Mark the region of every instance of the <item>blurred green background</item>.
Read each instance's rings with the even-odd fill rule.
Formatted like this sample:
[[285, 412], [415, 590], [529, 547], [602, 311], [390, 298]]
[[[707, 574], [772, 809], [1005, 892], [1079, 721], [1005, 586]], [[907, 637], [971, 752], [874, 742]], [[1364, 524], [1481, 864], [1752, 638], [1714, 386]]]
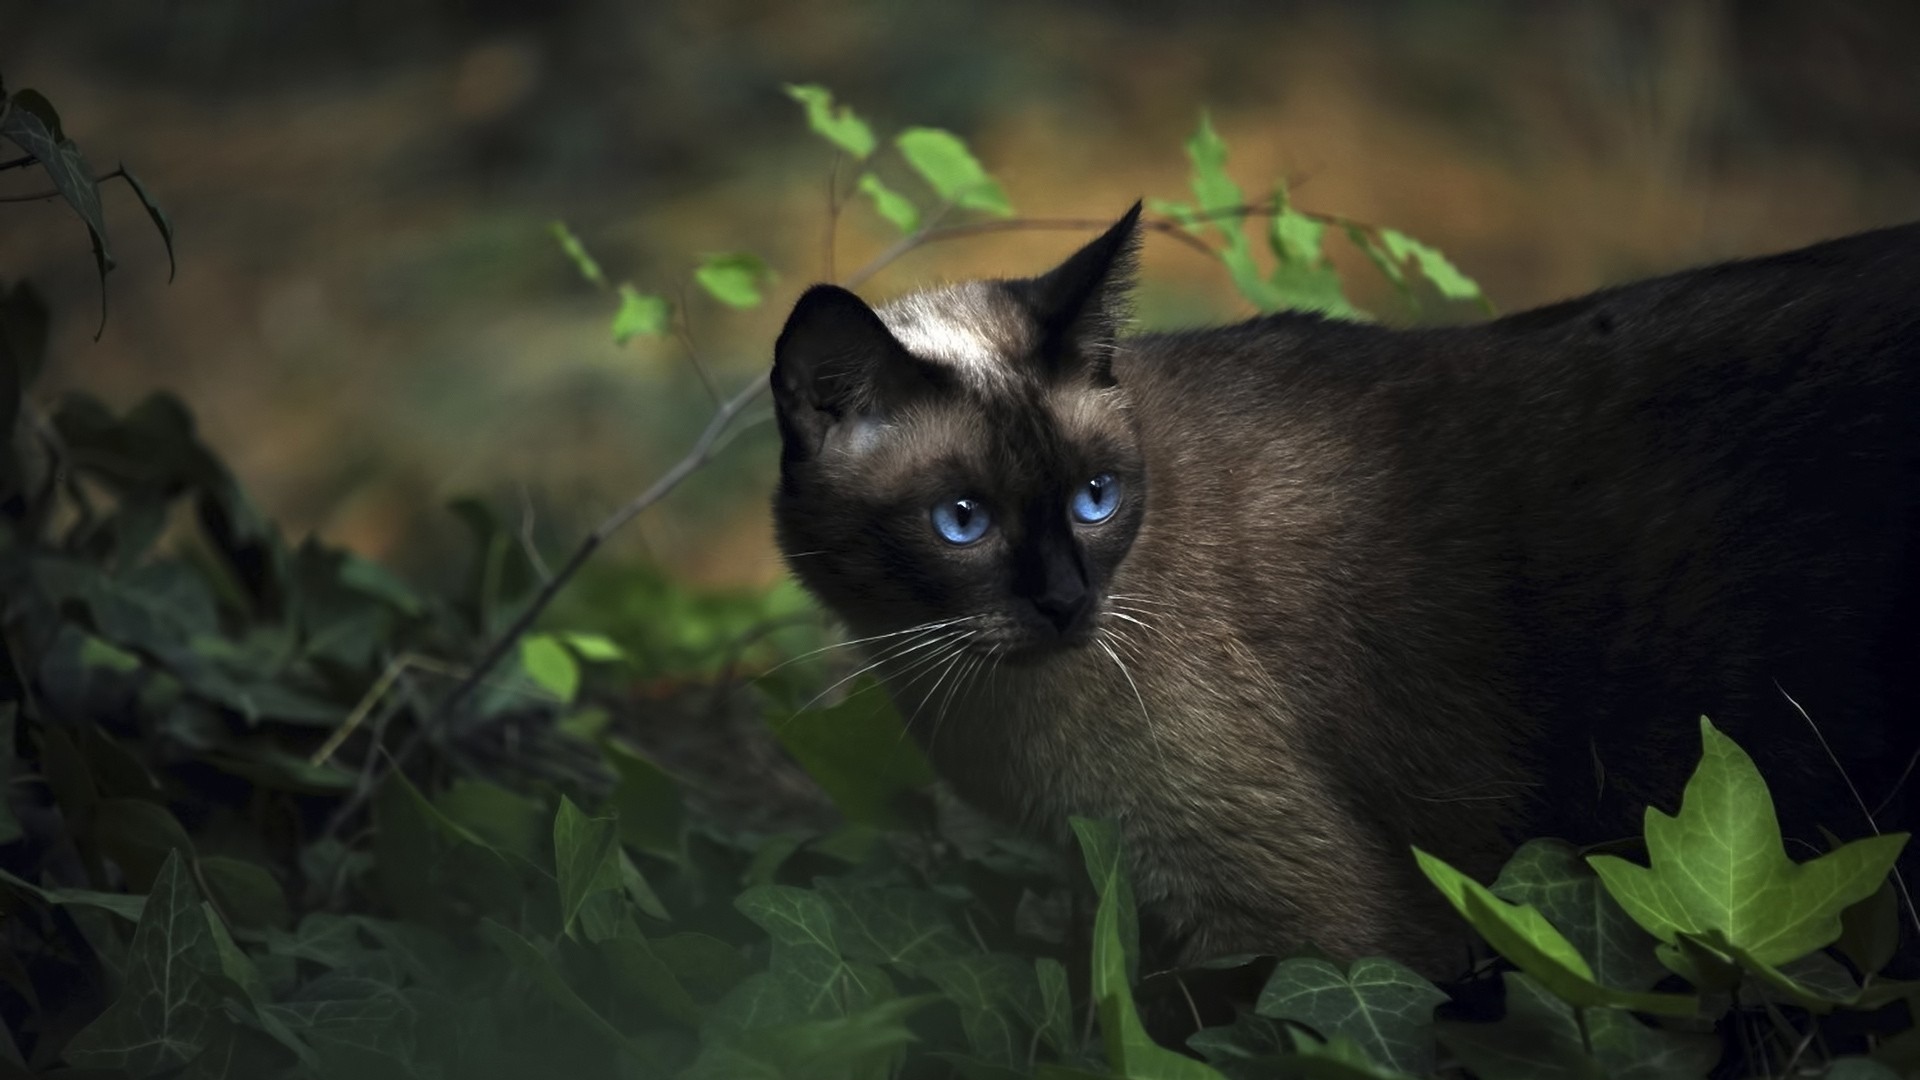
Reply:
[[[730, 388], [762, 368], [787, 303], [820, 274], [829, 151], [808, 131], [782, 83], [823, 83], [887, 134], [910, 123], [947, 127], [966, 136], [1024, 215], [1116, 216], [1137, 195], [1184, 196], [1183, 141], [1208, 108], [1250, 190], [1287, 175], [1300, 206], [1399, 227], [1444, 249], [1507, 312], [1636, 276], [1920, 217], [1920, 7], [1909, 3], [1478, 2], [1214, 3], [819, 0], [548, 0], [274, 0], [0, 0], [0, 64], [9, 84], [46, 91], [96, 166], [132, 165], [176, 220], [181, 273], [169, 287], [163, 253], [130, 195], [108, 191], [121, 266], [110, 281], [113, 318], [95, 343], [96, 290], [82, 226], [59, 201], [4, 207], [0, 272], [37, 281], [57, 312], [51, 383], [86, 386], [120, 406], [159, 386], [177, 390], [266, 510], [297, 536], [310, 531], [431, 577], [457, 527], [442, 505], [470, 492], [526, 514], [554, 553], [676, 459], [705, 419], [707, 400], [677, 340], [609, 342], [609, 299], [583, 282], [552, 241], [547, 223], [564, 218], [615, 278], [673, 296], [705, 252], [758, 251], [782, 273], [766, 307], [743, 315], [689, 293], [689, 317], [702, 354]], [[763, 424], [619, 539], [697, 584], [753, 585], [779, 578], [764, 502], [774, 465], [771, 429]], [[1073, 248], [1080, 236], [1023, 232], [930, 247], [907, 257], [864, 289], [877, 299], [929, 280], [1036, 270]], [[1151, 323], [1209, 320], [1247, 314], [1218, 265], [1163, 239], [1149, 244], [1143, 310]], [[889, 227], [855, 206], [839, 233], [842, 271], [885, 247]], [[1355, 273], [1355, 300], [1392, 312], [1374, 274]]]

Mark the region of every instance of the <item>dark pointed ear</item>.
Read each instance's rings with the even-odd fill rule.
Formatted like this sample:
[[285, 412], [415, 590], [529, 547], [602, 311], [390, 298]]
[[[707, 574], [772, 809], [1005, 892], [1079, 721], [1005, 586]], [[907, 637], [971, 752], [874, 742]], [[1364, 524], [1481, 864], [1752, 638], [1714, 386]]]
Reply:
[[833, 427], [844, 419], [881, 413], [935, 387], [939, 374], [909, 355], [867, 303], [848, 290], [832, 285], [815, 285], [800, 297], [776, 342], [771, 387], [787, 456], [805, 458], [817, 453]]
[[1021, 283], [1023, 295], [1040, 329], [1039, 356], [1055, 376], [1085, 370], [1097, 385], [1112, 385], [1111, 362], [1117, 337], [1130, 313], [1130, 296], [1137, 267], [1141, 203], [1137, 201], [1119, 221], [1048, 274]]

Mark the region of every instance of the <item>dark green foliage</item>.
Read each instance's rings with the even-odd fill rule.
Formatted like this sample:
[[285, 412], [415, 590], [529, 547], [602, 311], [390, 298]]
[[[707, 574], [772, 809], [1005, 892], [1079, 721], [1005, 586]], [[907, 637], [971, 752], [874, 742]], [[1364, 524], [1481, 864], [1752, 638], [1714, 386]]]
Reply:
[[[1902, 837], [1858, 841], [1797, 865], [1781, 849], [1764, 783], [1740, 749], [1703, 723], [1704, 757], [1677, 818], [1649, 812], [1648, 868], [1542, 839], [1521, 848], [1490, 890], [1427, 855], [1409, 853], [1502, 957], [1495, 1005], [1490, 970], [1448, 993], [1388, 958], [1283, 958], [1232, 1018], [1192, 1032], [1167, 1023], [1163, 1006], [1186, 995], [1184, 974], [1147, 971], [1120, 833], [1107, 822], [1073, 821], [1080, 859], [1002, 835], [929, 792], [932, 774], [875, 686], [844, 678], [793, 588], [736, 597], [692, 593], [646, 569], [595, 566], [455, 709], [439, 705], [540, 588], [535, 560], [480, 502], [453, 507], [473, 535], [466, 581], [445, 595], [429, 595], [349, 552], [282, 538], [198, 437], [186, 406], [159, 394], [118, 415], [84, 394], [36, 405], [47, 315], [30, 289], [0, 289], [0, 1075], [351, 1078], [631, 1077], [1018, 1078], [1698, 1077], [1756, 1071], [1877, 1079], [1920, 1071], [1913, 986], [1882, 978], [1907, 916], [1884, 876]], [[1219, 243], [1236, 282], [1258, 301], [1344, 309], [1320, 242], [1336, 223], [1400, 285], [1412, 268], [1450, 299], [1479, 295], [1439, 254], [1397, 233], [1306, 215], [1279, 198], [1267, 214], [1274, 269], [1259, 271], [1238, 216], [1205, 216], [1239, 202], [1219, 138], [1204, 125], [1191, 144], [1197, 206], [1169, 210]], [[776, 832], [732, 820], [642, 738], [680, 698], [743, 710], [833, 810], [824, 824], [797, 815]], [[951, 133], [911, 128], [889, 145], [948, 209], [1009, 213], [1003, 191]], [[792, 87], [815, 129], [864, 168], [882, 146], [863, 122], [816, 87]], [[756, 303], [769, 276], [756, 258], [726, 255], [694, 272], [719, 303]], [[617, 333], [664, 333], [671, 308], [624, 285]], [[910, 236], [920, 211], [868, 171], [857, 184]], [[563, 228], [566, 252], [596, 286], [609, 279]], [[60, 147], [58, 124], [29, 97], [26, 111]], [[425, 749], [396, 772], [388, 753], [411, 740]]]

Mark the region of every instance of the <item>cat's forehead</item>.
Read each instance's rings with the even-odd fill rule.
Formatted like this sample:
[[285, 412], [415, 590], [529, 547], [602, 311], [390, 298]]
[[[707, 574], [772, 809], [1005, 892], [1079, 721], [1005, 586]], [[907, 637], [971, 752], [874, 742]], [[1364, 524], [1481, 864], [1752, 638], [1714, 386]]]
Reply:
[[990, 282], [973, 281], [912, 293], [877, 309], [878, 316], [901, 345], [919, 357], [957, 370], [966, 380], [977, 385], [999, 385], [1015, 377], [1014, 361], [1033, 347], [1034, 330], [1030, 315], [1003, 289]]

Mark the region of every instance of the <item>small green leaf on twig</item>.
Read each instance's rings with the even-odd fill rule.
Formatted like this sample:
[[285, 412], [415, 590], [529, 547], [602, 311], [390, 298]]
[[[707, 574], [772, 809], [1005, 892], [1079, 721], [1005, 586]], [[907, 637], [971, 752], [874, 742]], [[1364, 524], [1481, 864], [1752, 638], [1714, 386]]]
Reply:
[[911, 201], [886, 185], [873, 173], [863, 173], [858, 182], [858, 189], [869, 196], [879, 214], [903, 233], [912, 233], [919, 227], [920, 217], [918, 210]]
[[583, 244], [563, 222], [556, 220], [550, 223], [550, 230], [566, 256], [570, 259], [583, 278], [597, 287], [606, 288], [608, 283], [597, 261], [588, 253]]
[[614, 317], [611, 328], [612, 340], [617, 344], [623, 344], [637, 336], [657, 337], [666, 333], [671, 321], [671, 305], [665, 298], [640, 292], [629, 283], [622, 283], [618, 288], [620, 306]]
[[942, 198], [962, 208], [979, 210], [999, 216], [1012, 216], [1013, 210], [1002, 188], [983, 168], [960, 137], [945, 130], [926, 127], [913, 127], [896, 137], [896, 145], [909, 164]]
[[710, 295], [731, 307], [745, 309], [758, 306], [764, 298], [760, 288], [774, 276], [766, 263], [755, 254], [735, 252], [707, 256], [695, 273], [695, 279]]
[[522, 667], [532, 680], [564, 702], [571, 702], [577, 693], [580, 681], [580, 673], [577, 663], [560, 641], [550, 634], [529, 635], [522, 640], [520, 654]]
[[866, 159], [872, 152], [877, 142], [869, 126], [844, 104], [835, 109], [831, 93], [823, 87], [811, 84], [797, 85], [789, 84], [783, 87], [788, 96], [804, 106], [809, 126], [815, 133], [858, 159]]

